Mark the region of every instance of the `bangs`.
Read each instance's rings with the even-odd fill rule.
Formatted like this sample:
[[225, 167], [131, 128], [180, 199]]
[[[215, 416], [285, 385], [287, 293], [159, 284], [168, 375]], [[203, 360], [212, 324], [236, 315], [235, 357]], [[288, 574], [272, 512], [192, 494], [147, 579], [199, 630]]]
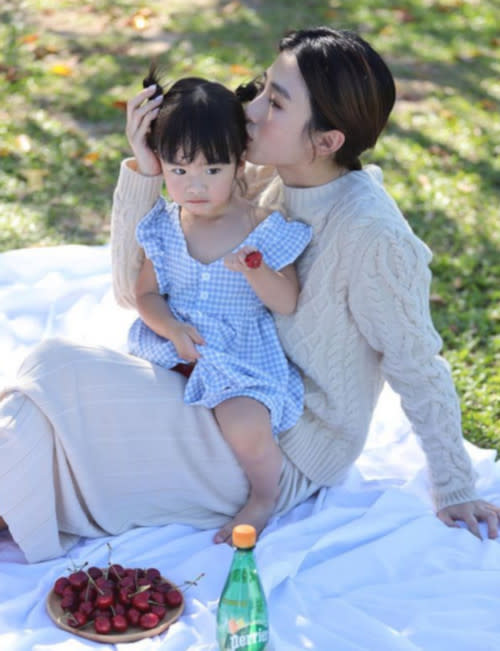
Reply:
[[181, 82], [175, 83], [165, 96], [164, 104], [160, 110], [154, 129], [154, 145], [161, 159], [169, 163], [178, 163], [180, 159], [189, 164], [201, 153], [209, 164], [226, 164], [240, 160], [246, 147], [246, 121], [241, 104], [235, 95], [219, 84], [191, 78], [190, 84], [184, 84], [178, 87]]

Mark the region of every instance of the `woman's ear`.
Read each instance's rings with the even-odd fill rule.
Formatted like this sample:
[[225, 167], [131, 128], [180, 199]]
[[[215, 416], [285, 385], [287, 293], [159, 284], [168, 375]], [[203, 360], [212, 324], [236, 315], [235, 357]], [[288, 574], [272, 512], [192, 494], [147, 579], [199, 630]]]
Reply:
[[324, 157], [329, 157], [340, 149], [343, 145], [345, 141], [345, 137], [344, 133], [338, 130], [329, 130], [329, 131], [316, 132], [314, 140], [316, 155]]

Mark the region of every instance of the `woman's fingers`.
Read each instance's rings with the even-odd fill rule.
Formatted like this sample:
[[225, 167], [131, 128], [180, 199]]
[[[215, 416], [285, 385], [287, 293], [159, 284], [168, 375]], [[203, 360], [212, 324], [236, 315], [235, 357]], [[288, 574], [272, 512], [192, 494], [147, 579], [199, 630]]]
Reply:
[[144, 89], [136, 95], [127, 101], [127, 116], [129, 116], [132, 112], [143, 104], [143, 102], [154, 94], [156, 88], [156, 84], [154, 84]]

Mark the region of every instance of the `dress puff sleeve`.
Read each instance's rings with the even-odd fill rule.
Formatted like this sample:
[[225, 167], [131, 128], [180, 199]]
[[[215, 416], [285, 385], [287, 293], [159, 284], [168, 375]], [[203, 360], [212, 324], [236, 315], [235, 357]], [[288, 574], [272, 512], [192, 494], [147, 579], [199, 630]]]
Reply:
[[136, 230], [136, 238], [138, 243], [144, 250], [145, 256], [152, 262], [156, 275], [160, 294], [164, 294], [168, 293], [166, 268], [167, 252], [167, 247], [172, 236], [172, 219], [171, 212], [173, 207], [169, 204], [161, 197], [137, 225]]
[[262, 253], [265, 261], [268, 266], [275, 270], [279, 270], [295, 261], [308, 245], [312, 237], [312, 228], [308, 225], [299, 221], [288, 221], [278, 212], [273, 212], [258, 227], [258, 238], [257, 247]]

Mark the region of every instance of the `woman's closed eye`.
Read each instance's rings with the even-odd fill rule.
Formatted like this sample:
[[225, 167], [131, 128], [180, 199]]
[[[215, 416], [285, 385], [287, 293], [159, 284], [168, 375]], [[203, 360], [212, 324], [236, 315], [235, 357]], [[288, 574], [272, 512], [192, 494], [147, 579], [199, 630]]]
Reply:
[[278, 109], [282, 109], [282, 106], [277, 101], [275, 97], [271, 95], [269, 98], [269, 104], [274, 108]]

